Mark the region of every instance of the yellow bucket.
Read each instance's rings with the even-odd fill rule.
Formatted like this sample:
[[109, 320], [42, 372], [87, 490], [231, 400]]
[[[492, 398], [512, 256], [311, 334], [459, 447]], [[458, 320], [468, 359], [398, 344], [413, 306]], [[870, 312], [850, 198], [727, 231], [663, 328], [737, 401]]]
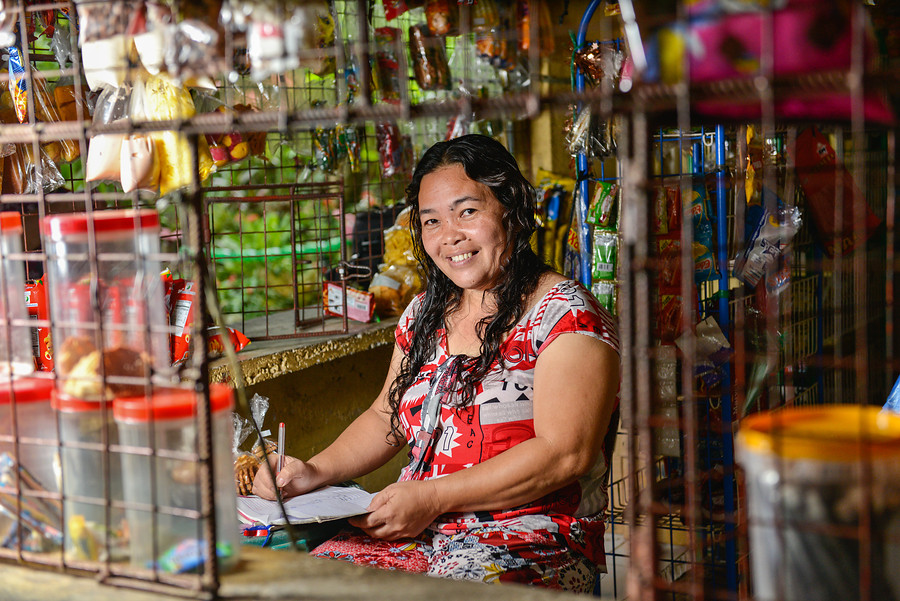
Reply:
[[[900, 599], [900, 488], [900, 415], [884, 412], [876, 407], [838, 405], [778, 410], [752, 415], [741, 422], [735, 443], [736, 458], [745, 473], [750, 558], [754, 600], [761, 601], [819, 601], [827, 599]], [[860, 569], [861, 557], [868, 557], [869, 576], [862, 579]]]
[[879, 408], [843, 405], [789, 409], [754, 414], [741, 422], [737, 442], [749, 452], [760, 453], [772, 453], [788, 460], [807, 459], [824, 461], [855, 462], [867, 457], [874, 459], [900, 458], [900, 416], [883, 411]]

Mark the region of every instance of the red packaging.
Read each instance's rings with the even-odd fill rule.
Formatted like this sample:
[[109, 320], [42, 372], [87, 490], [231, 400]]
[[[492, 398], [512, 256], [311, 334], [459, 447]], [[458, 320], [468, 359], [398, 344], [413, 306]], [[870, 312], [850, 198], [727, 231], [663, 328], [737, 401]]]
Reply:
[[405, 0], [383, 0], [383, 6], [385, 15], [385, 19], [389, 21], [392, 20], [408, 11], [408, 6]]
[[[209, 328], [209, 334], [207, 346], [209, 357], [215, 357], [224, 354], [225, 349], [221, 328]], [[248, 338], [240, 332], [232, 328], [228, 327], [225, 329], [231, 344], [236, 352], [241, 350], [247, 346], [250, 342]]]
[[[375, 308], [374, 293], [362, 291], [347, 287], [347, 318], [365, 323], [372, 320]], [[325, 314], [339, 317], [343, 315], [343, 292], [341, 284], [334, 282], [325, 282], [323, 289], [323, 305]]]
[[[185, 361], [189, 355], [191, 347], [194, 312], [194, 303], [196, 299], [196, 294], [191, 281], [184, 285], [184, 280], [176, 279], [173, 283], [173, 319], [172, 324], [176, 331], [171, 338], [172, 364], [179, 364]], [[208, 332], [207, 350], [210, 357], [218, 356], [224, 353], [225, 345], [221, 329], [217, 327], [209, 327]], [[246, 347], [251, 342], [244, 334], [228, 326], [225, 331], [231, 344], [236, 352]]]
[[176, 363], [183, 360], [187, 354], [190, 347], [193, 318], [193, 307], [196, 294], [193, 288], [193, 282], [187, 282], [181, 289], [173, 293], [172, 315], [171, 322], [176, 331], [171, 336], [172, 363]]
[[[810, 212], [827, 254], [833, 256], [851, 252], [871, 237], [880, 222], [867, 203], [846, 167], [837, 160], [836, 154], [825, 135], [815, 127], [808, 127], [798, 135], [794, 150], [794, 161], [798, 180], [807, 199]], [[858, 203], [864, 203], [864, 232], [853, 231], [854, 207]], [[842, 200], [841, 215], [841, 227], [837, 225], [835, 218], [835, 201]], [[842, 185], [842, 193], [838, 196], [836, 189], [839, 172]]]
[[[25, 283], [25, 297], [27, 310], [30, 318], [36, 320], [49, 320], [49, 312], [43, 278]], [[39, 327], [32, 330], [32, 344], [36, 359], [36, 367], [45, 371], [51, 371], [53, 367], [52, 341], [49, 327]]]

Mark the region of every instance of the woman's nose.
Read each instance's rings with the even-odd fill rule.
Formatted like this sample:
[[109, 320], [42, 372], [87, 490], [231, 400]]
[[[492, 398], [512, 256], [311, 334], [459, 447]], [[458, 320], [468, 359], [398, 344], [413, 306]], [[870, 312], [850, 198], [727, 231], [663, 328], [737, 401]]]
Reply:
[[447, 221], [442, 228], [441, 235], [441, 242], [446, 245], [451, 245], [455, 244], [463, 239], [464, 235], [462, 231], [454, 221]]

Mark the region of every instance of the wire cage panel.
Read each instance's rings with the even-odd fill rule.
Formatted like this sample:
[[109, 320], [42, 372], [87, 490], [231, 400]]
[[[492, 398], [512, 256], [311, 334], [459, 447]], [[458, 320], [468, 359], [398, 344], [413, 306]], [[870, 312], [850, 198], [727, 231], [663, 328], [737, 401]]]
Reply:
[[346, 300], [325, 305], [325, 283], [332, 280], [344, 294], [348, 266], [346, 245], [347, 241], [341, 184], [305, 184], [285, 184], [264, 189], [228, 188], [210, 188], [205, 190], [209, 228], [208, 250], [220, 305], [227, 324], [238, 328], [250, 338], [263, 340], [347, 332], [346, 319], [327, 320], [328, 315], [346, 315]]

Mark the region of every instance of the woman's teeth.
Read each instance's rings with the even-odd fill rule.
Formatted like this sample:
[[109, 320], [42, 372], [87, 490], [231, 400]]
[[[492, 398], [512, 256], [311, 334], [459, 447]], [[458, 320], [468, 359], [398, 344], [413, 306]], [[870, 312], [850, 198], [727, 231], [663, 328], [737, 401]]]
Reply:
[[460, 255], [454, 256], [449, 259], [452, 262], [460, 262], [472, 257], [474, 253], [468, 252], [470, 253], [465, 253]]

